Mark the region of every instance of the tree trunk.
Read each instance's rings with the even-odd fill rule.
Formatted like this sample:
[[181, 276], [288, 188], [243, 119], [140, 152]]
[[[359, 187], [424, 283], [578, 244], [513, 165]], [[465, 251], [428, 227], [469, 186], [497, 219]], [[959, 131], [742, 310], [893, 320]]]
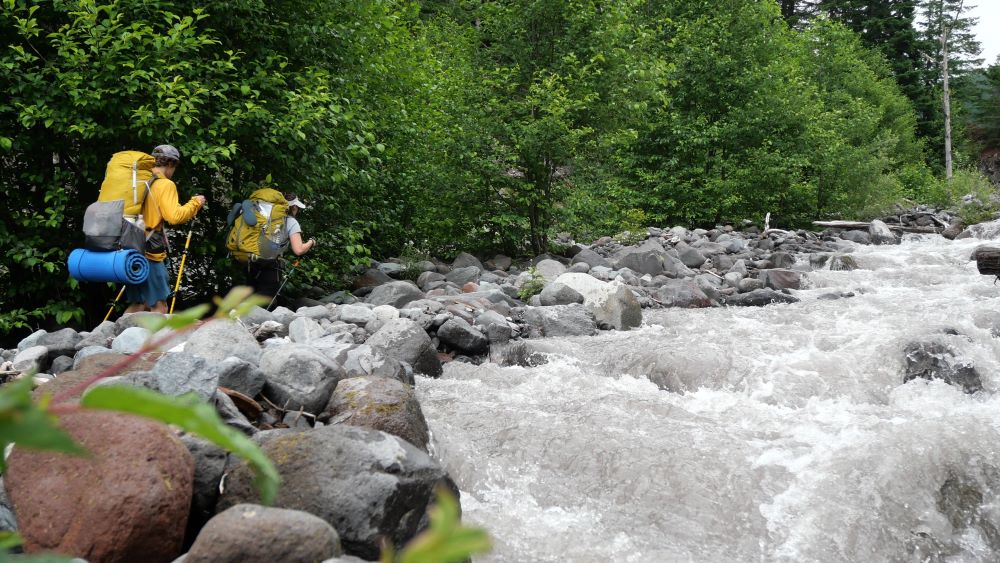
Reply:
[[949, 180], [953, 177], [952, 160], [952, 144], [951, 123], [950, 100], [948, 59], [948, 27], [944, 20], [944, 16], [942, 13], [942, 29], [941, 34], [942, 56], [943, 98], [944, 130], [944, 142], [946, 178]]

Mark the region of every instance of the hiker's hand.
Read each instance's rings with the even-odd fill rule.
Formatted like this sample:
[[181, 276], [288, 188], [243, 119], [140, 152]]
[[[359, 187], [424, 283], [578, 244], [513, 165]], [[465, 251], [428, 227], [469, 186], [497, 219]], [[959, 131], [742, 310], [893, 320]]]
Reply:
[[199, 207], [201, 208], [206, 206], [206, 200], [205, 196], [199, 194], [192, 197], [194, 198], [191, 199], [197, 200], [199, 203]]
[[317, 242], [315, 238], [310, 238], [309, 241], [310, 246], [309, 247], [310, 250], [316, 246]]

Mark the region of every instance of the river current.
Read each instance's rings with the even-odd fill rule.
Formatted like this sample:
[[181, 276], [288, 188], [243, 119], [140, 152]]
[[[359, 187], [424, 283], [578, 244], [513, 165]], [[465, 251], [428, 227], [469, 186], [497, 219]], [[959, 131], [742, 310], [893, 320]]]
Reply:
[[[810, 270], [798, 303], [742, 308], [644, 310], [644, 326], [633, 331], [531, 341], [548, 352], [548, 363], [532, 368], [449, 363], [440, 379], [418, 378], [417, 391], [433, 435], [433, 451], [461, 488], [465, 523], [486, 528], [495, 542], [492, 553], [475, 561], [671, 562], [822, 561], [998, 561], [1000, 556], [1000, 342], [990, 331], [1000, 325], [1000, 285], [978, 274], [970, 253], [984, 241], [909, 235], [899, 246], [858, 246], [850, 251], [861, 268], [853, 271]], [[903, 381], [906, 344], [922, 338], [945, 343], [981, 374], [984, 391], [971, 395], [940, 381]], [[829, 294], [854, 294], [828, 301]]]

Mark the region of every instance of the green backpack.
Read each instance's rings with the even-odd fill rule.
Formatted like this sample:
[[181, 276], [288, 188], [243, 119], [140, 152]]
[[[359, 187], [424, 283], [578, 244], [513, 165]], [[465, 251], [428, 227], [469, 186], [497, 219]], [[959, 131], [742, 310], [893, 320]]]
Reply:
[[275, 259], [288, 247], [288, 236], [285, 226], [289, 205], [281, 193], [271, 188], [261, 188], [252, 193], [248, 201], [253, 205], [253, 220], [243, 214], [237, 214], [227, 240], [227, 248], [236, 259], [242, 262], [259, 259]]

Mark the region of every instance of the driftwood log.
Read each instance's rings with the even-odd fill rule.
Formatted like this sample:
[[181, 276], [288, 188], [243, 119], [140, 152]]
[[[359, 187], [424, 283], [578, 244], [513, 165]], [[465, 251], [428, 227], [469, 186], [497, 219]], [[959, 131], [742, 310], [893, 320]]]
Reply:
[[[851, 221], [836, 220], [832, 221], [813, 221], [813, 225], [829, 228], [852, 229], [862, 229], [867, 230], [870, 226], [870, 222]], [[938, 227], [913, 227], [887, 224], [888, 228], [894, 231], [910, 233], [936, 234], [942, 232], [943, 229]]]
[[1000, 276], [1000, 247], [993, 245], [980, 245], [974, 252], [973, 257], [976, 261], [979, 274], [986, 275]]

